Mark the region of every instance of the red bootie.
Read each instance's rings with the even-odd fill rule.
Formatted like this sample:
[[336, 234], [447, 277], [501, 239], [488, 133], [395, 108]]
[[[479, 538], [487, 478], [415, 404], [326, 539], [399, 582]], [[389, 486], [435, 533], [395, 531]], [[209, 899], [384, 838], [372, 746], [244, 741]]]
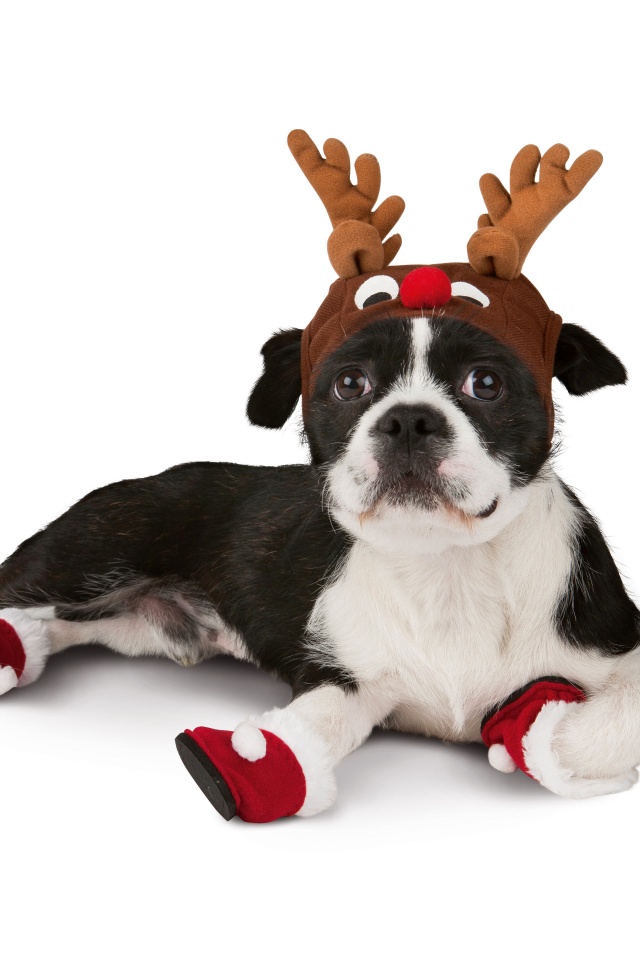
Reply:
[[6, 692], [17, 684], [23, 673], [26, 660], [25, 651], [19, 636], [13, 626], [7, 620], [0, 620], [0, 694]]
[[499, 706], [486, 715], [482, 724], [482, 739], [489, 748], [489, 762], [502, 772], [511, 772], [518, 768], [534, 779], [539, 779], [530, 769], [528, 756], [530, 744], [525, 742], [532, 726], [545, 705], [552, 702], [579, 702], [585, 699], [585, 694], [580, 688], [562, 679], [549, 677], [534, 681], [513, 694]]
[[0, 611], [0, 695], [17, 686], [22, 686], [35, 680], [42, 671], [49, 651], [49, 646], [46, 636], [46, 632], [42, 622], [31, 618], [22, 610], [7, 608]]
[[259, 719], [244, 722], [233, 732], [201, 727], [186, 731], [176, 738], [177, 749], [186, 768], [217, 811], [227, 820], [237, 815], [245, 821], [261, 823], [295, 815], [312, 815], [330, 806], [335, 797], [335, 783], [326, 747], [314, 730], [284, 710], [275, 710]]
[[486, 715], [481, 728], [483, 741], [489, 748], [489, 761], [493, 767], [504, 773], [514, 772], [518, 768], [556, 794], [568, 797], [588, 797], [625, 790], [637, 782], [638, 776], [634, 769], [612, 778], [583, 778], [561, 765], [553, 744], [557, 728], [587, 697], [580, 687], [561, 678], [545, 677], [528, 684]]

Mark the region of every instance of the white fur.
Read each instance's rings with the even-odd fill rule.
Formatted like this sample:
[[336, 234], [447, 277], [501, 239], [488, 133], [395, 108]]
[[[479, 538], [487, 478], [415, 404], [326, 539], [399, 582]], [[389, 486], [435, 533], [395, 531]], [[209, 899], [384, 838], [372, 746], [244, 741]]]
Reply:
[[614, 658], [614, 667], [607, 684], [568, 715], [558, 729], [555, 742], [555, 747], [565, 767], [579, 771], [580, 775], [592, 779], [606, 779], [623, 774], [638, 763], [640, 736], [640, 650], [636, 650], [624, 657]]
[[554, 745], [554, 740], [559, 726], [572, 712], [580, 710], [581, 704], [553, 701], [544, 705], [523, 740], [524, 756], [528, 770], [541, 784], [551, 791], [561, 796], [573, 798], [584, 798], [623, 791], [634, 785], [638, 779], [638, 771], [632, 768], [617, 776], [605, 778], [589, 778], [578, 776], [570, 769], [563, 766]]
[[251, 657], [245, 644], [239, 634], [226, 625], [221, 625], [216, 631], [215, 640], [216, 646], [219, 652], [241, 660], [251, 660]]
[[50, 605], [40, 607], [35, 607], [25, 608], [23, 612], [32, 619], [41, 620], [50, 620], [55, 618], [55, 607]]
[[428, 386], [430, 382], [430, 377], [427, 365], [427, 354], [433, 338], [433, 333], [429, 321], [423, 316], [412, 321], [412, 367], [410, 377], [411, 386], [415, 389], [419, 390]]
[[[25, 667], [21, 676], [17, 681], [17, 686], [22, 687], [36, 680], [42, 672], [50, 651], [50, 644], [45, 626], [40, 620], [34, 619], [26, 611], [16, 608], [5, 608], [0, 611], [0, 618], [6, 621], [14, 628], [22, 643], [26, 657]], [[0, 693], [7, 692], [2, 690], [0, 685]]]
[[298, 697], [285, 709], [288, 713], [301, 718], [318, 733], [329, 751], [332, 764], [336, 764], [360, 745], [369, 735], [374, 726], [383, 723], [394, 705], [384, 684], [379, 686], [375, 684], [366, 684], [354, 691], [347, 690], [328, 684], [321, 686]]
[[[229, 628], [218, 615], [214, 613], [197, 615], [200, 627], [198, 644], [187, 648], [173, 645], [163, 632], [161, 623], [155, 624], [139, 614], [133, 613], [91, 621], [69, 621], [57, 619], [46, 619], [45, 624], [51, 644], [51, 652], [56, 653], [73, 646], [89, 644], [100, 644], [128, 656], [165, 656], [186, 667], [192, 666], [204, 659], [220, 654], [229, 654], [238, 659], [250, 660], [246, 647], [236, 632]], [[193, 608], [176, 592], [175, 599], [178, 604], [191, 612]]]

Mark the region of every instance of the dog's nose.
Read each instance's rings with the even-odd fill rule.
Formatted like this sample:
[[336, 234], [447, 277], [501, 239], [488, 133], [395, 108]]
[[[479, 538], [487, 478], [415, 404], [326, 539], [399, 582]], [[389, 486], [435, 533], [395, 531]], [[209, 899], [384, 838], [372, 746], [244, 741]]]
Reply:
[[410, 455], [412, 450], [424, 448], [433, 437], [437, 436], [444, 437], [448, 432], [448, 424], [444, 414], [432, 406], [424, 405], [399, 404], [391, 408], [380, 417], [376, 424], [376, 429], [387, 436], [394, 446], [404, 450]]

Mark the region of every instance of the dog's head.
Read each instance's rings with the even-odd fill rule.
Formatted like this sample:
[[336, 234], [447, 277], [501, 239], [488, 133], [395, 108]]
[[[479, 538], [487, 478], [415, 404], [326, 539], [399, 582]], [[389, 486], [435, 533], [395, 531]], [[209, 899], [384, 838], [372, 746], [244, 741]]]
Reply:
[[[340, 276], [307, 329], [279, 332], [263, 346], [264, 370], [248, 402], [248, 416], [253, 423], [274, 428], [282, 427], [302, 395], [304, 424], [313, 462], [326, 470], [330, 510], [351, 534], [387, 547], [433, 552], [454, 544], [478, 543], [492, 538], [524, 508], [530, 484], [549, 456], [553, 431], [552, 376], [559, 378], [571, 393], [581, 394], [626, 380], [624, 366], [600, 341], [578, 326], [563, 323], [519, 270], [532, 241], [529, 236], [509, 234], [494, 211], [490, 224], [483, 221], [469, 243], [470, 264], [443, 264], [436, 267], [388, 266], [400, 239], [382, 240], [403, 209], [397, 197], [394, 216], [383, 217], [383, 233], [361, 235], [362, 219], [339, 220], [328, 249]], [[307, 136], [296, 132], [292, 148], [298, 159], [311, 149]], [[333, 143], [324, 149], [348, 176], [349, 162]], [[312, 144], [314, 169], [326, 176], [326, 165]], [[582, 166], [582, 187], [587, 179], [581, 157], [567, 172], [561, 164], [565, 179]], [[529, 179], [533, 183], [537, 164], [528, 157]], [[369, 189], [369, 212], [377, 197], [377, 189]], [[374, 269], [361, 272], [360, 265], [374, 259]], [[389, 202], [385, 201], [369, 218], [374, 220]], [[600, 163], [590, 166], [589, 177]]]

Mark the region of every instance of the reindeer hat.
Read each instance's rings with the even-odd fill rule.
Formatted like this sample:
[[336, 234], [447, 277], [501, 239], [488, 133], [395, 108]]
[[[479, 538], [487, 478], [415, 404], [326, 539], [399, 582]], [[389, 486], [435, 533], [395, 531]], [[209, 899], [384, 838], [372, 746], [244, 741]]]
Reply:
[[331, 139], [324, 144], [325, 159], [305, 131], [294, 130], [287, 139], [293, 155], [324, 204], [334, 229], [328, 240], [329, 259], [338, 276], [313, 320], [304, 331], [302, 341], [302, 392], [304, 417], [319, 366], [344, 340], [375, 320], [411, 317], [428, 312], [434, 316], [452, 316], [475, 325], [508, 346], [530, 369], [553, 425], [551, 390], [555, 352], [562, 320], [550, 310], [536, 288], [520, 273], [528, 252], [549, 223], [580, 192], [602, 164], [602, 155], [593, 149], [584, 153], [567, 169], [569, 149], [558, 143], [541, 156], [537, 146], [527, 145], [516, 155], [511, 167], [510, 194], [493, 174], [484, 174], [479, 183], [488, 213], [482, 214], [467, 247], [469, 263], [450, 263], [433, 266], [389, 266], [402, 244], [398, 233], [385, 240], [404, 210], [404, 200], [392, 195], [373, 210], [380, 190], [380, 168], [375, 156], [366, 153], [355, 160], [356, 184], [351, 184], [349, 152], [339, 140]]

